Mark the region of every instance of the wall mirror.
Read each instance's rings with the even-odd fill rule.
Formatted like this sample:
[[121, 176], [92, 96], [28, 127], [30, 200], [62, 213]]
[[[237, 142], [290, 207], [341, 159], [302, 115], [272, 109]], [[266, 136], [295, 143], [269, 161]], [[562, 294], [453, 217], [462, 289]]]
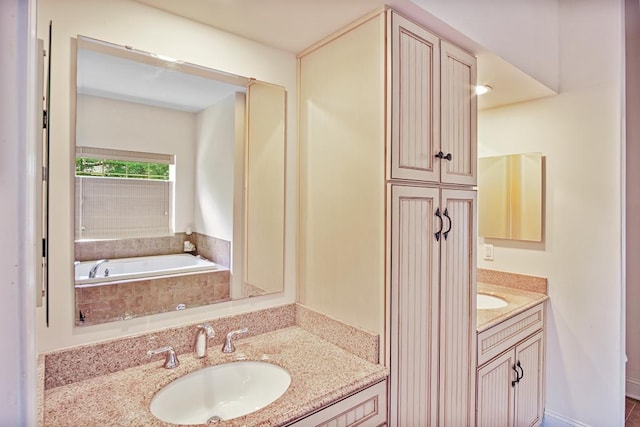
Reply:
[[286, 93], [283, 87], [145, 52], [84, 37], [78, 37], [76, 49], [75, 198], [75, 325], [90, 325], [283, 291], [284, 277], [285, 111]]
[[483, 158], [479, 158], [478, 175], [478, 233], [481, 237], [515, 240], [531, 241], [538, 242], [542, 241], [542, 220], [543, 158], [541, 153], [527, 153]]

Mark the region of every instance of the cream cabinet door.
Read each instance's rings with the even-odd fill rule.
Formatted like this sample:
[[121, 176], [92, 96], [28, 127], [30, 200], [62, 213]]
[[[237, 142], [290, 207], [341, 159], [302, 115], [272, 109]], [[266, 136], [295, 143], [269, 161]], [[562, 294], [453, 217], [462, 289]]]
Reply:
[[438, 415], [439, 279], [440, 244], [435, 235], [441, 228], [439, 203], [440, 189], [392, 185], [391, 191], [391, 297], [390, 408], [390, 426], [438, 426]]
[[391, 156], [390, 179], [439, 182], [441, 161], [435, 156], [440, 150], [440, 65], [440, 39], [412, 22], [391, 11], [390, 20], [391, 96], [391, 127], [390, 150]]
[[391, 185], [391, 192], [391, 387], [390, 424], [400, 426], [473, 425], [475, 414], [475, 373], [476, 362], [475, 339], [475, 267], [474, 258], [476, 193], [472, 191]]
[[543, 332], [541, 331], [526, 339], [478, 369], [477, 380], [477, 427], [500, 427], [504, 426], [527, 427], [537, 426], [541, 423], [544, 411], [543, 402], [543, 379], [544, 347]]
[[477, 181], [477, 99], [475, 94], [476, 76], [476, 58], [470, 54], [442, 40], [441, 50], [441, 153], [436, 153], [441, 161], [441, 182], [446, 183], [466, 185], [475, 185]]
[[515, 381], [517, 377], [515, 365], [515, 353], [512, 349], [511, 351], [504, 353], [482, 367], [478, 370], [477, 401], [477, 422], [476, 427], [512, 427], [514, 419]]
[[543, 334], [540, 332], [524, 341], [516, 347], [516, 363], [521, 371], [521, 377], [516, 385], [515, 414], [515, 427], [528, 427], [537, 425], [541, 422], [543, 414], [543, 353]]
[[440, 284], [440, 361], [439, 365], [440, 377], [440, 411], [438, 426], [472, 426], [475, 414], [476, 342], [476, 279], [475, 275], [476, 221], [476, 192], [469, 190], [453, 190], [443, 189], [441, 193], [441, 211], [443, 226], [441, 239]]

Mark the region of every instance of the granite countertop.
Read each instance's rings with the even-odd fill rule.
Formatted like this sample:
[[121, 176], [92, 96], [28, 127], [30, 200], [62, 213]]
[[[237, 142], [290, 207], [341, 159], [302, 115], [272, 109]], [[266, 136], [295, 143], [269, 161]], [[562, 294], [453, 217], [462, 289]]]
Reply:
[[548, 296], [547, 294], [529, 291], [510, 287], [478, 282], [477, 285], [477, 292], [501, 297], [507, 301], [508, 305], [504, 307], [496, 309], [477, 309], [477, 332], [481, 332], [497, 324], [534, 306], [547, 300]]
[[203, 367], [239, 360], [252, 360], [269, 362], [287, 369], [291, 375], [290, 388], [275, 402], [251, 414], [219, 423], [220, 426], [280, 426], [295, 420], [332, 402], [385, 379], [389, 373], [385, 367], [368, 362], [296, 326], [292, 326], [237, 341], [235, 354], [223, 354], [218, 347], [210, 347], [206, 358], [196, 359], [190, 353], [179, 356], [181, 364], [177, 369], [169, 370], [162, 367], [164, 357], [159, 356], [150, 363], [94, 378], [46, 390], [44, 402], [44, 426], [63, 426], [74, 425], [163, 426], [172, 425], [156, 419], [149, 411], [150, 402], [156, 392], [175, 379]]

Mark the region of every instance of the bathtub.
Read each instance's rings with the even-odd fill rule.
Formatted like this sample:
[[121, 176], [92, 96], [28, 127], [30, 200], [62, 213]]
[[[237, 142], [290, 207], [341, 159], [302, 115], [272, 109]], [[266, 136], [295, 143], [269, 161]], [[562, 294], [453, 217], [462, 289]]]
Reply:
[[112, 284], [133, 281], [143, 278], [153, 278], [205, 273], [221, 270], [228, 270], [227, 268], [200, 257], [187, 254], [173, 254], [171, 255], [162, 255], [114, 259], [110, 259], [99, 267], [95, 278], [89, 278], [89, 272], [97, 261], [87, 261], [81, 262], [75, 266], [75, 288], [81, 288], [88, 286], [95, 286], [99, 284]]

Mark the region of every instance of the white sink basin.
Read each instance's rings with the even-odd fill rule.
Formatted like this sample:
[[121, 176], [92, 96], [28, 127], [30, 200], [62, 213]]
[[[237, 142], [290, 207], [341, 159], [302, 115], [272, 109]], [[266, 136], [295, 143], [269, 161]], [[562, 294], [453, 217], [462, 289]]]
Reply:
[[289, 387], [291, 380], [290, 374], [284, 369], [266, 362], [241, 361], [207, 367], [178, 378], [160, 390], [153, 398], [150, 405], [150, 411], [157, 418], [165, 422], [177, 424], [205, 424], [210, 420], [227, 420], [248, 414], [264, 407], [279, 398]]
[[477, 296], [477, 309], [495, 309], [502, 308], [508, 305], [508, 302], [504, 299], [493, 295], [478, 293]]

